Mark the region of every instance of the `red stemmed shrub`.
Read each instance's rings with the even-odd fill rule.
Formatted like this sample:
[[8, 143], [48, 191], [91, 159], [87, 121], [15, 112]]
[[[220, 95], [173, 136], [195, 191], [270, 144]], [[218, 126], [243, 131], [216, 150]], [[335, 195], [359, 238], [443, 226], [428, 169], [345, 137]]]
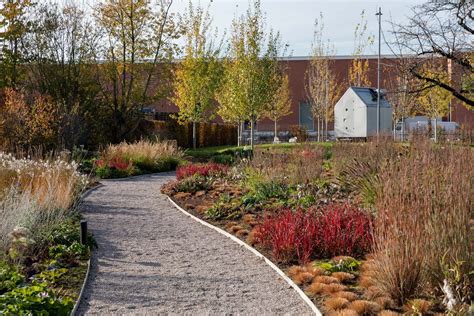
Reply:
[[305, 264], [313, 257], [321, 257], [326, 258], [338, 255], [346, 255], [360, 257], [370, 250], [372, 243], [372, 219], [370, 215], [363, 211], [348, 204], [331, 204], [316, 210], [305, 211], [301, 209], [295, 211], [285, 210], [266, 217], [261, 225], [256, 229], [255, 238], [258, 243], [271, 250], [276, 260], [284, 262], [298, 261]]
[[215, 163], [207, 163], [205, 164], [191, 164], [179, 167], [176, 171], [176, 176], [178, 180], [180, 180], [197, 174], [206, 177], [210, 175], [217, 175], [227, 173], [228, 167], [224, 165]]

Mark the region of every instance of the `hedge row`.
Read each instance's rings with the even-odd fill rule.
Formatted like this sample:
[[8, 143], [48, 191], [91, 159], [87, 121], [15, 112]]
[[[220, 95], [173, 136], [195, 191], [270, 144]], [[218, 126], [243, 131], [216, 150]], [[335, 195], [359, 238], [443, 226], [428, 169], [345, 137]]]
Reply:
[[[191, 148], [193, 144], [192, 137], [192, 123], [181, 125], [175, 120], [164, 121], [152, 120], [145, 120], [141, 125], [141, 129], [145, 131], [147, 135], [159, 137], [161, 139], [172, 139], [176, 140], [179, 147], [186, 148]], [[200, 147], [218, 146], [231, 145], [236, 145], [237, 137], [237, 128], [234, 126], [226, 124], [208, 123], [198, 123], [196, 128], [197, 132], [197, 146]]]

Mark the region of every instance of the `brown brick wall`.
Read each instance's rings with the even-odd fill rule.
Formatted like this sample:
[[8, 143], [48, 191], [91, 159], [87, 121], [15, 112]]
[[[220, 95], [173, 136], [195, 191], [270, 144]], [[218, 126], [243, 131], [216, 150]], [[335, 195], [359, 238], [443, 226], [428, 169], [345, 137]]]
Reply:
[[[290, 126], [299, 124], [299, 104], [307, 99], [305, 88], [305, 74], [310, 62], [309, 59], [303, 59], [293, 58], [293, 59], [281, 61], [286, 64], [288, 70], [289, 76], [290, 91], [292, 99], [292, 113], [278, 121], [278, 128], [280, 131], [289, 130]], [[469, 110], [458, 102], [453, 101], [452, 116], [452, 120], [461, 124], [465, 124], [474, 128], [474, 110]], [[347, 79], [351, 61], [353, 61], [349, 58], [339, 57], [333, 61], [332, 66], [340, 84], [344, 85], [344, 91], [348, 86]], [[393, 64], [396, 60], [392, 58], [381, 58], [382, 70], [382, 79], [381, 88], [384, 89], [384, 83], [389, 81], [394, 77], [396, 69]], [[372, 87], [376, 87], [377, 73], [377, 59], [374, 55], [369, 58], [369, 77]], [[258, 122], [257, 127], [258, 131], [273, 131], [274, 127], [274, 123], [268, 119], [263, 119]], [[165, 103], [156, 106], [157, 111], [176, 112], [177, 108], [173, 104]], [[216, 122], [223, 122], [218, 117]], [[332, 123], [329, 127], [332, 128]]]

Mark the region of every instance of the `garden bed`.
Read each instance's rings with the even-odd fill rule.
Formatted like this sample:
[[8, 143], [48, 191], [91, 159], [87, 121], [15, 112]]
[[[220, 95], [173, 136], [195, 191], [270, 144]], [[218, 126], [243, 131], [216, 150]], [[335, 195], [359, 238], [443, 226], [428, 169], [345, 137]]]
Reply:
[[18, 159], [2, 153], [0, 157], [0, 192], [0, 314], [5, 315], [29, 314], [34, 315], [70, 315], [81, 290], [88, 267], [88, 262], [93, 239], [89, 235], [87, 246], [80, 243], [80, 214], [75, 210], [82, 192], [88, 185], [87, 178], [78, 173], [76, 164], [62, 160]]
[[[233, 234], [273, 260], [315, 303], [326, 315], [383, 315], [414, 314], [433, 315], [450, 310], [456, 314], [467, 314], [472, 296], [472, 247], [472, 228], [469, 223], [471, 219], [472, 197], [464, 191], [454, 189], [451, 184], [455, 179], [465, 191], [472, 192], [472, 149], [459, 147], [439, 148], [427, 144], [399, 145], [388, 142], [366, 144], [338, 144], [333, 147], [315, 145], [295, 146], [290, 149], [276, 148], [260, 148], [255, 151], [253, 160], [243, 159], [231, 167], [217, 164], [196, 164], [178, 168], [177, 180], [164, 186], [161, 190], [190, 213]], [[435, 234], [434, 229], [448, 226], [443, 234]], [[442, 166], [445, 174], [431, 172]], [[428, 209], [445, 212], [435, 216]], [[424, 247], [429, 242], [438, 248]], [[407, 235], [406, 239], [400, 238], [400, 232]], [[456, 277], [449, 271], [456, 271]], [[393, 177], [395, 171], [399, 177]]]
[[81, 159], [81, 168], [86, 171], [99, 178], [107, 179], [112, 178], [122, 178], [139, 175], [176, 170], [177, 166], [184, 162], [184, 153], [177, 146], [175, 142], [167, 141], [154, 141], [156, 142], [142, 140], [134, 143], [123, 143], [108, 146], [93, 157], [86, 159]]

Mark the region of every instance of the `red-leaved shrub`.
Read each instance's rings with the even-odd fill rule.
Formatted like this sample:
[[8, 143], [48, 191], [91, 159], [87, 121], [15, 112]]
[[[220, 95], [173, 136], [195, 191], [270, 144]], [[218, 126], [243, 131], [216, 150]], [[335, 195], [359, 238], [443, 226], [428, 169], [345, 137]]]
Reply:
[[107, 161], [103, 159], [99, 159], [95, 162], [95, 166], [99, 168], [109, 167], [110, 168], [120, 170], [125, 170], [129, 169], [132, 165], [132, 163], [126, 161], [120, 157], [113, 157], [108, 161]]
[[262, 224], [256, 230], [255, 238], [258, 243], [271, 250], [275, 259], [284, 262], [291, 262], [297, 260], [301, 263], [306, 263], [313, 257], [332, 257], [338, 255], [346, 255], [360, 257], [370, 250], [372, 243], [372, 220], [370, 215], [359, 209], [346, 204], [332, 204], [316, 210], [305, 211], [301, 209], [295, 211], [285, 210], [265, 218]]
[[257, 242], [261, 243], [266, 247], [271, 249], [275, 259], [285, 262], [290, 262], [296, 257], [299, 261], [305, 263], [309, 261], [313, 251], [313, 241], [316, 237], [317, 233], [317, 223], [314, 216], [311, 212], [306, 212], [300, 209], [295, 211], [288, 210], [284, 210], [273, 216], [267, 216], [262, 225], [257, 227], [255, 237]]
[[227, 172], [228, 167], [224, 165], [215, 163], [208, 163], [204, 164], [191, 164], [179, 167], [176, 171], [176, 176], [178, 180], [179, 180], [198, 174], [205, 177], [211, 175], [219, 174], [223, 174]]
[[372, 219], [370, 215], [362, 210], [347, 204], [332, 204], [320, 210], [320, 214], [318, 218], [319, 233], [317, 242], [316, 255], [323, 257], [333, 257], [339, 255], [346, 255], [354, 257], [359, 257], [370, 251], [373, 242], [372, 225]]

